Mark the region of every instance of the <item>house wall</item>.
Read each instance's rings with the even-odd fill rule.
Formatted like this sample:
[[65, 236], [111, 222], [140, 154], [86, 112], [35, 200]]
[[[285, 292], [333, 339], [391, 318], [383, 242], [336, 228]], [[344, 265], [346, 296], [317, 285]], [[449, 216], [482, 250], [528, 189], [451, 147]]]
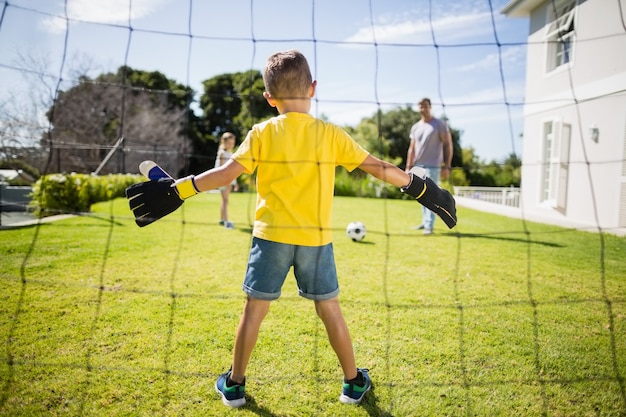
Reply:
[[[572, 84], [575, 92], [581, 85], [601, 79], [608, 79], [624, 73], [626, 69], [626, 50], [625, 29], [621, 19], [618, 1], [588, 0], [579, 4], [575, 22], [576, 28], [576, 44], [574, 49], [573, 62], [546, 74], [547, 45], [544, 40], [551, 1], [548, 1], [533, 11], [530, 18], [530, 32], [527, 51], [527, 102], [531, 103], [555, 97], [572, 100]], [[618, 86], [613, 83], [613, 91], [624, 89], [625, 85]], [[622, 9], [626, 14], [626, 0], [620, 0]]]
[[[624, 164], [626, 116], [626, 31], [621, 21], [618, 1], [588, 0], [579, 4], [575, 22], [576, 36], [572, 62], [546, 74], [547, 45], [544, 40], [550, 1], [546, 2], [531, 13], [529, 42], [527, 57], [527, 73], [522, 180], [522, 206], [525, 210], [540, 211], [584, 223], [604, 227], [623, 227], [625, 202], [626, 180], [622, 175]], [[571, 125], [566, 205], [563, 211], [541, 203], [541, 184], [543, 125], [546, 120], [558, 120]], [[598, 143], [591, 140], [589, 130], [592, 125], [598, 127], [600, 133]], [[622, 10], [626, 10], [626, 0], [619, 0]]]
[[[587, 102], [527, 116], [525, 120], [525, 138], [536, 138], [536, 140], [525, 139], [522, 174], [522, 207], [527, 210], [552, 212], [555, 216], [565, 216], [575, 221], [603, 227], [624, 227], [619, 224], [620, 202], [624, 197], [620, 191], [624, 154], [624, 134], [626, 123], [626, 95], [618, 95], [591, 102]], [[565, 210], [561, 212], [557, 208], [541, 203], [542, 147], [542, 132], [544, 121], [557, 120], [571, 125], [571, 131], [566, 204]], [[589, 128], [593, 124], [597, 125], [600, 132], [598, 143], [594, 142], [590, 137]]]

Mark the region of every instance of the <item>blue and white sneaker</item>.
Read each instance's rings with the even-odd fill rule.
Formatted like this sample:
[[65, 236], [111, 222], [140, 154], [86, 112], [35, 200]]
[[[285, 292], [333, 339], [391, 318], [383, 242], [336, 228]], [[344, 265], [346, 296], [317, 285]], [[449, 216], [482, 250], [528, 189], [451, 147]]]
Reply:
[[226, 384], [232, 372], [230, 369], [225, 373], [221, 374], [218, 378], [215, 384], [215, 389], [222, 396], [222, 401], [226, 406], [233, 407], [241, 407], [246, 403], [245, 396], [245, 381], [241, 384], [237, 384], [229, 386]]
[[343, 387], [343, 391], [340, 397], [340, 402], [348, 404], [359, 404], [362, 400], [364, 396], [372, 387], [372, 383], [368, 373], [368, 369], [361, 368], [357, 368], [357, 376], [361, 376], [362, 384], [356, 383], [347, 383], [344, 379]]

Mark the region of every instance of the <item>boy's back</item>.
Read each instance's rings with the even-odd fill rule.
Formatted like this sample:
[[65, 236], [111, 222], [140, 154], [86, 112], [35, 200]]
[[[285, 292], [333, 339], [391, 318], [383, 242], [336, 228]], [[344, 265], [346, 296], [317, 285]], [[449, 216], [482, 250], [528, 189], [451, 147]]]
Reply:
[[305, 113], [289, 112], [254, 126], [233, 157], [249, 174], [257, 170], [257, 206], [254, 228], [254, 236], [276, 242], [309, 246], [320, 246], [332, 242], [331, 226], [332, 200], [334, 189], [335, 168], [339, 164], [351, 171], [360, 165], [369, 154], [340, 128]]

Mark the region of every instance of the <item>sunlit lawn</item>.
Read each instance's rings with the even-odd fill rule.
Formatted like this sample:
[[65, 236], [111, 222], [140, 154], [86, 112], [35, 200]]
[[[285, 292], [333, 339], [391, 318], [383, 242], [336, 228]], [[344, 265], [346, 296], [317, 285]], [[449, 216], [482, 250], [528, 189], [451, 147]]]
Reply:
[[[232, 194], [230, 209], [236, 231], [218, 227], [219, 194], [204, 194], [187, 201], [181, 210], [146, 228], [135, 227], [124, 199], [94, 206], [92, 214], [39, 226], [0, 231], [0, 415], [313, 416], [467, 416], [582, 416], [586, 415], [623, 416], [626, 412], [626, 239], [536, 224], [460, 208], [458, 228], [448, 231], [440, 221], [432, 237], [411, 228], [420, 222], [420, 206], [410, 201], [336, 198], [334, 220], [336, 231], [334, 247], [341, 288], [340, 298], [352, 335], [358, 366], [369, 368], [375, 386], [361, 406], [345, 406], [338, 401], [342, 374], [311, 302], [299, 298], [292, 278], [287, 280], [281, 299], [273, 304], [248, 369], [247, 406], [241, 410], [225, 409], [213, 388], [215, 377], [229, 367], [234, 334], [244, 300], [240, 287], [246, 267], [254, 195]], [[364, 242], [354, 243], [344, 235], [345, 225], [359, 219], [369, 228]]]

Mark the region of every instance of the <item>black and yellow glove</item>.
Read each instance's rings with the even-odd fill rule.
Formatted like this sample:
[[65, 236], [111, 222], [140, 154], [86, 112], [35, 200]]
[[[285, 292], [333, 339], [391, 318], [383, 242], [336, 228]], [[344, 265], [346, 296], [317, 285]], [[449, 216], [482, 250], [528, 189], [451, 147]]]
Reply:
[[199, 191], [195, 184], [193, 175], [175, 181], [174, 179], [167, 177], [135, 184], [129, 187], [124, 191], [129, 201], [129, 206], [135, 217], [135, 221], [138, 226], [143, 227], [154, 222], [171, 213], [180, 207], [185, 199], [197, 194]]
[[444, 222], [451, 229], [457, 224], [455, 201], [451, 194], [446, 190], [441, 188], [428, 177], [421, 178], [410, 171], [411, 182], [406, 186], [401, 188], [401, 191], [409, 195], [415, 199], [421, 204], [439, 216]]

